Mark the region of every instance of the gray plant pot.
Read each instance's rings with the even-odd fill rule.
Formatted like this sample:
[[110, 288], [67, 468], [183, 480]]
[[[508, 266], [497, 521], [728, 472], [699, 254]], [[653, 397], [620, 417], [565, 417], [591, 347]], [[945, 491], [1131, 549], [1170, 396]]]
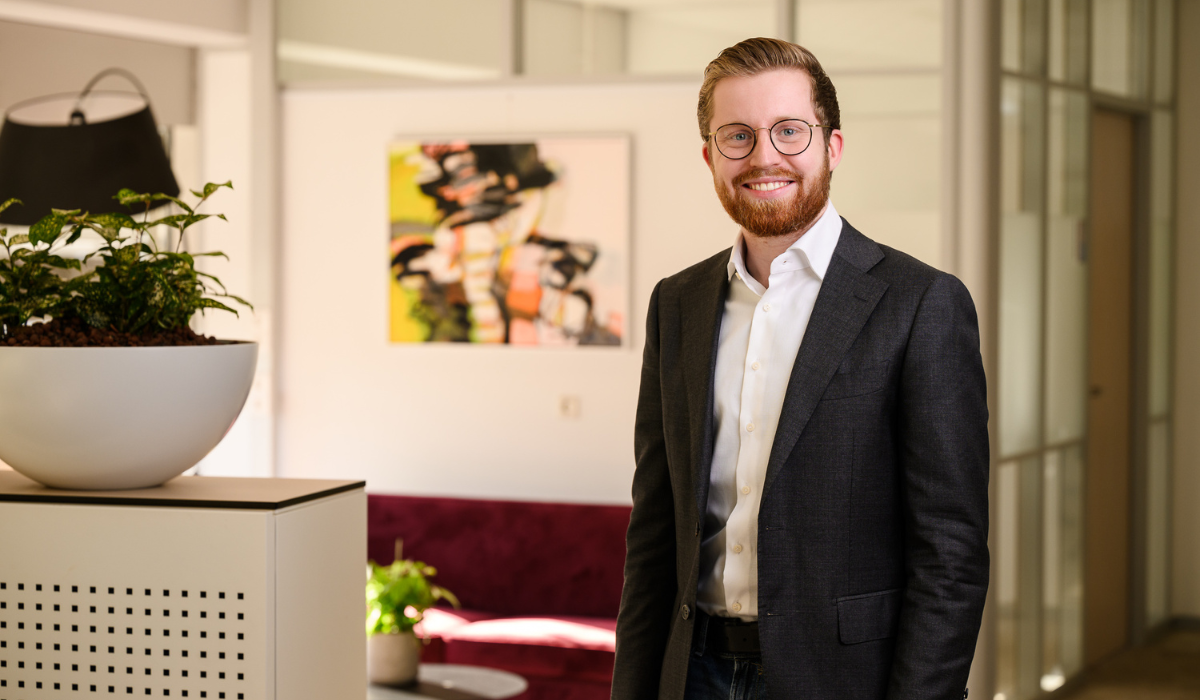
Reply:
[[420, 656], [421, 643], [412, 632], [392, 634], [375, 634], [368, 637], [367, 651], [368, 681], [376, 685], [398, 686], [409, 685], [416, 681]]

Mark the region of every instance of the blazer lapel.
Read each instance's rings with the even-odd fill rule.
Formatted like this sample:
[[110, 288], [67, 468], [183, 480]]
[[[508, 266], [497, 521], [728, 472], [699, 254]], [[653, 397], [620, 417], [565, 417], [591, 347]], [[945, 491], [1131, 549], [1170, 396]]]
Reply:
[[689, 420], [690, 450], [698, 514], [702, 523], [708, 494], [714, 436], [713, 417], [713, 390], [719, 331], [729, 284], [727, 269], [728, 254], [713, 257], [714, 265], [700, 268], [694, 280], [681, 295], [682, 357]]
[[793, 366], [767, 468], [764, 490], [769, 487], [795, 446], [825, 389], [845, 354], [861, 331], [889, 284], [865, 273], [883, 258], [882, 252], [876, 244], [854, 229], [843, 218], [843, 227]]

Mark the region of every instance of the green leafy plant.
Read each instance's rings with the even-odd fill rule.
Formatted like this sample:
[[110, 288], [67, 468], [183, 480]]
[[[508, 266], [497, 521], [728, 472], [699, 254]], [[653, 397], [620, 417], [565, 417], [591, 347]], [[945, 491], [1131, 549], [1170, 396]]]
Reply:
[[[69, 294], [63, 272], [70, 270], [81, 271], [81, 261], [74, 259], [64, 258], [51, 251], [51, 244], [41, 243], [30, 245], [30, 235], [20, 234], [9, 237], [7, 229], [0, 229], [0, 243], [6, 254], [0, 261], [0, 323], [7, 325], [23, 325], [33, 318], [59, 315]], [[21, 204], [20, 200], [10, 199], [0, 204], [0, 213], [11, 206]]]
[[366, 631], [368, 635], [381, 634], [408, 633], [421, 621], [424, 611], [440, 600], [446, 600], [457, 608], [460, 604], [456, 597], [448, 590], [431, 583], [429, 579], [437, 574], [435, 568], [419, 561], [407, 560], [399, 558], [401, 546], [397, 540], [397, 558], [390, 565], [381, 566], [372, 561], [368, 566], [368, 579], [366, 585], [367, 616]]
[[[217, 309], [238, 314], [224, 299], [253, 309], [249, 302], [228, 293], [217, 277], [194, 269], [197, 256], [228, 257], [219, 252], [190, 253], [182, 249], [186, 229], [212, 216], [225, 220], [224, 214], [202, 214], [197, 211], [218, 190], [232, 184], [207, 183], [202, 191], [191, 191], [197, 200], [191, 204], [167, 194], [144, 194], [122, 189], [115, 198], [128, 207], [145, 206], [145, 214], [138, 218], [122, 213], [92, 214], [78, 210], [54, 210], [34, 224], [25, 235], [8, 236], [3, 231], [0, 240], [9, 257], [0, 262], [0, 321], [8, 330], [37, 318], [81, 319], [87, 326], [130, 334], [184, 328], [198, 310]], [[80, 260], [62, 257], [60, 249], [78, 240], [87, 231], [103, 239], [99, 248]], [[160, 226], [177, 232], [175, 249], [162, 249], [152, 232]], [[167, 201], [175, 204], [182, 212], [152, 219], [149, 210]], [[0, 211], [18, 202], [11, 200], [0, 206]]]

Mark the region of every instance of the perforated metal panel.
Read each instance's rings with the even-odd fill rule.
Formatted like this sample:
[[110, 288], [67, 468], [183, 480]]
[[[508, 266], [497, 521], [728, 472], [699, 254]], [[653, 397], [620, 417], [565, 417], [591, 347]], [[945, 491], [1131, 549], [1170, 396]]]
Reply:
[[247, 635], [253, 636], [251, 620], [247, 620], [244, 592], [135, 587], [128, 585], [33, 582], [0, 580], [0, 700], [72, 697], [70, 693], [93, 693], [185, 698], [247, 699], [247, 676], [256, 665], [248, 655]]

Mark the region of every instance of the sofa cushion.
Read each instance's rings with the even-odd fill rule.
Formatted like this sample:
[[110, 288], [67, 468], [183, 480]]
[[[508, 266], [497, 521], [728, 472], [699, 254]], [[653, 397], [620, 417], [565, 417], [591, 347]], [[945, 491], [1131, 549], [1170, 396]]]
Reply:
[[368, 498], [368, 557], [383, 565], [392, 562], [394, 538], [404, 539], [404, 557], [424, 561], [439, 570], [435, 582], [453, 592], [466, 608], [508, 616], [530, 615], [616, 617], [623, 583], [625, 536], [631, 508], [627, 506], [502, 501], [370, 494]]
[[416, 628], [419, 635], [427, 639], [422, 654], [422, 661], [479, 665], [511, 671], [528, 678], [569, 680], [597, 684], [597, 692], [607, 688], [612, 674], [615, 645], [615, 620], [606, 618], [558, 617], [497, 618], [481, 611], [434, 608], [426, 611], [423, 621]]
[[487, 612], [463, 609], [435, 608], [426, 609], [421, 621], [414, 627], [414, 631], [420, 638], [442, 638], [455, 629], [474, 623], [493, 619], [498, 616]]
[[543, 616], [537, 617], [495, 618], [454, 626], [445, 630], [440, 636], [449, 643], [468, 642], [483, 642], [604, 651], [612, 654], [615, 650], [615, 619], [608, 618], [560, 617]]

